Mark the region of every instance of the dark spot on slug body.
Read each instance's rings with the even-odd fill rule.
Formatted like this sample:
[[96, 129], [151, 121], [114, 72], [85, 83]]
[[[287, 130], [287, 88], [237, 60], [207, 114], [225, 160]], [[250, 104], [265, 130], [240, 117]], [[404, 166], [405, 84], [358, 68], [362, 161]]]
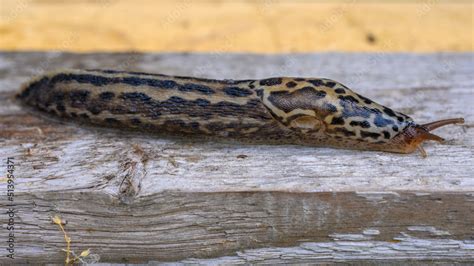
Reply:
[[204, 85], [191, 83], [187, 83], [183, 85], [181, 85], [177, 88], [181, 91], [195, 91], [200, 92], [204, 94], [213, 94], [216, 92], [209, 87]]
[[359, 101], [357, 99], [350, 95], [346, 96], [341, 95], [337, 97], [342, 101], [344, 101], [352, 103], [359, 103]]
[[103, 92], [99, 94], [99, 98], [102, 100], [107, 101], [113, 99], [115, 95], [113, 92]]
[[345, 90], [341, 88], [337, 88], [336, 90], [335, 88], [335, 92], [338, 94], [344, 94], [345, 92]]
[[370, 111], [376, 114], [382, 114], [382, 113], [379, 109], [375, 108], [368, 108]]
[[250, 95], [254, 93], [251, 90], [243, 88], [235, 87], [225, 87], [223, 90], [227, 95], [235, 97], [245, 97]]
[[352, 126], [359, 126], [363, 128], [370, 128], [371, 125], [370, 124], [368, 121], [351, 121], [350, 124]]
[[263, 86], [269, 86], [280, 85], [282, 82], [282, 78], [269, 78], [267, 79], [263, 79], [259, 81], [259, 84]]
[[332, 81], [329, 81], [325, 83], [325, 86], [332, 88], [336, 85], [336, 83]]
[[291, 82], [287, 82], [286, 85], [287, 88], [293, 88], [297, 86], [297, 83], [293, 81], [289, 81]]
[[177, 85], [176, 81], [170, 80], [150, 79], [146, 78], [132, 77], [124, 77], [123, 79], [123, 83], [134, 86], [146, 85], [148, 86], [160, 88], [169, 89], [175, 88]]
[[385, 139], [390, 139], [390, 135], [391, 136], [389, 132], [388, 131], [384, 131], [382, 132], [383, 134]]
[[146, 94], [145, 93], [137, 92], [130, 92], [128, 93], [122, 93], [120, 96], [121, 99], [133, 101], [138, 101], [143, 103], [147, 103], [151, 101], [152, 98]]
[[146, 85], [147, 83], [145, 79], [142, 79], [138, 77], [123, 77], [121, 81], [126, 84], [128, 85], [135, 86]]
[[263, 96], [263, 89], [257, 89], [256, 92], [258, 97], [262, 98]]
[[153, 78], [153, 82], [150, 82], [150, 85], [154, 87], [164, 88], [167, 89], [171, 89], [176, 87], [177, 85], [177, 83], [175, 81], [171, 80], [154, 80]]
[[[327, 92], [322, 90], [315, 90], [314, 94], [315, 94], [317, 98], [324, 98], [326, 96]], [[311, 87], [306, 87], [302, 88], [302, 90], [310, 90], [314, 88]]]
[[373, 103], [373, 101], [359, 94], [356, 94], [359, 98], [363, 100], [365, 104], [369, 104]]
[[393, 117], [397, 117], [395, 113], [392, 109], [385, 107], [384, 106], [383, 110], [386, 114]]
[[377, 133], [365, 131], [360, 131], [361, 137], [365, 138], [369, 138], [378, 139], [376, 138], [380, 137], [380, 133]]
[[189, 101], [188, 101], [183, 98], [176, 96], [172, 96], [167, 100], [160, 102], [163, 103], [169, 103], [179, 105], [186, 105], [184, 104], [189, 103]]
[[110, 80], [107, 82], [114, 83], [122, 83], [133, 86], [140, 86], [144, 85], [154, 87], [168, 89], [176, 88], [177, 84], [175, 81], [170, 80], [152, 79], [148, 78], [132, 77], [124, 77], [122, 78], [115, 78], [115, 80]]
[[341, 117], [333, 117], [331, 123], [333, 125], [344, 125], [345, 122], [343, 118]]
[[398, 126], [394, 125], [393, 127], [392, 125], [392, 129], [396, 132], [398, 132], [399, 129]]
[[318, 79], [311, 79], [313, 80], [309, 80], [307, 81], [317, 87], [324, 85], [324, 82], [322, 80]]

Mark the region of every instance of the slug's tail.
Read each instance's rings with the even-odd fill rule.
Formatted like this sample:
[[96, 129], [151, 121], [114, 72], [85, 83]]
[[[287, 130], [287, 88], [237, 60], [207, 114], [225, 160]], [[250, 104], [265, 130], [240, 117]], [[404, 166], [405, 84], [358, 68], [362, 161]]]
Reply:
[[464, 118], [454, 118], [450, 119], [441, 120], [420, 125], [411, 125], [405, 129], [401, 136], [405, 145], [405, 151], [411, 152], [416, 149], [420, 151], [423, 157], [426, 157], [427, 155], [425, 151], [421, 145], [423, 141], [430, 140], [436, 141], [441, 143], [445, 141], [445, 139], [429, 132], [440, 127], [452, 124], [460, 124], [464, 123]]
[[48, 97], [52, 90], [50, 84], [51, 78], [55, 73], [51, 72], [34, 78], [27, 83], [23, 85], [20, 91], [16, 96], [16, 99], [20, 100], [23, 103], [34, 106], [39, 107], [42, 101], [44, 101], [46, 97]]

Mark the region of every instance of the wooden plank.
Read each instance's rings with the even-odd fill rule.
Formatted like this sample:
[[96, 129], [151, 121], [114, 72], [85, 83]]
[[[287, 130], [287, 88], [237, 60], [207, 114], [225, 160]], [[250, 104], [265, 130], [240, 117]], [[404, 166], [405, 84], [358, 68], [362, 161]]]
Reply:
[[[4, 171], [7, 157], [14, 157], [15, 168], [15, 262], [59, 263], [64, 261], [64, 236], [50, 219], [58, 213], [67, 223], [65, 227], [72, 240], [72, 248], [76, 253], [88, 248], [104, 262], [124, 262], [173, 261], [205, 263], [220, 262], [249, 262], [276, 263], [279, 257], [285, 263], [328, 261], [396, 259], [459, 261], [473, 261], [474, 132], [472, 128], [474, 75], [473, 54], [343, 54], [255, 55], [233, 54], [95, 54], [33, 53], [1, 53], [0, 58], [0, 144]], [[381, 103], [408, 114], [421, 123], [451, 117], [466, 117], [466, 125], [442, 128], [436, 133], [449, 139], [446, 145], [427, 143], [428, 159], [416, 154], [405, 155], [295, 146], [248, 145], [177, 139], [160, 139], [149, 135], [86, 127], [46, 119], [19, 106], [11, 99], [21, 84], [35, 74], [51, 69], [72, 68], [110, 68], [218, 78], [259, 78], [279, 75], [330, 77]], [[0, 208], [5, 209], [10, 204], [6, 196], [6, 178], [2, 178]], [[0, 216], [4, 229], [1, 236], [7, 239], [7, 214]], [[2, 255], [0, 262], [10, 261]]]

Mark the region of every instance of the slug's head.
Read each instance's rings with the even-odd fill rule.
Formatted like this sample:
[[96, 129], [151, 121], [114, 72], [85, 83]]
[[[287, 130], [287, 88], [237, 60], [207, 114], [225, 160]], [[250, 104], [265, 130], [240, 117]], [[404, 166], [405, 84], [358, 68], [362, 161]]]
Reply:
[[435, 129], [446, 125], [453, 124], [464, 123], [464, 118], [455, 118], [451, 119], [442, 120], [420, 125], [414, 123], [410, 123], [405, 129], [396, 136], [392, 140], [396, 146], [400, 145], [402, 148], [401, 152], [410, 153], [417, 149], [421, 152], [423, 157], [426, 157], [426, 153], [421, 145], [423, 141], [430, 140], [440, 142], [444, 142], [443, 138], [429, 132]]

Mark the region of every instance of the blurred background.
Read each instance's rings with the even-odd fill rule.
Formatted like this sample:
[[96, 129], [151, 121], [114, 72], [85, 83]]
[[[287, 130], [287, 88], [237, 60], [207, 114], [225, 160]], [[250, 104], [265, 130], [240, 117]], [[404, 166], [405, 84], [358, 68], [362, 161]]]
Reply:
[[101, 51], [203, 52], [246, 52], [265, 53], [343, 51], [395, 51], [418, 52], [453, 51], [473, 51], [473, 18], [474, 6], [472, 1], [440, 1], [436, 0], [416, 1], [301, 1], [279, 0], [247, 1], [219, 1], [215, 0], [199, 1], [184, 0], [170, 1], [132, 0], [0, 0], [0, 50], [26, 51], [31, 50], [61, 50], [78, 52]]

